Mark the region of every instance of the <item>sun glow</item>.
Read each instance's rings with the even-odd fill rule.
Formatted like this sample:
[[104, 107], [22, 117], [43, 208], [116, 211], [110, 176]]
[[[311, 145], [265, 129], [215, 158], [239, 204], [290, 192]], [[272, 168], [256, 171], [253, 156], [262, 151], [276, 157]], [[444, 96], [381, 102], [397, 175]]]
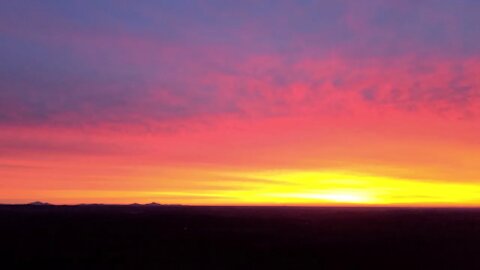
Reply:
[[[349, 172], [327, 171], [320, 172], [302, 171], [262, 171], [264, 172], [234, 173], [234, 176], [246, 180], [233, 182], [225, 182], [222, 190], [212, 190], [207, 194], [211, 198], [216, 198], [218, 202], [230, 202], [244, 204], [303, 204], [307, 205], [338, 204], [385, 205], [448, 205], [452, 204], [475, 205], [480, 204], [480, 186], [467, 183], [448, 183], [403, 179], [375, 176]], [[196, 193], [182, 193], [185, 197]], [[157, 193], [157, 195], [165, 195], [165, 193]]]
[[269, 179], [276, 184], [259, 187], [257, 196], [262, 196], [262, 189], [274, 191], [277, 197], [281, 197], [290, 202], [299, 203], [320, 203], [324, 202], [337, 203], [378, 204], [447, 204], [451, 203], [476, 204], [480, 203], [480, 186], [467, 183], [451, 183], [435, 181], [400, 179], [382, 176], [375, 176], [349, 172], [326, 171], [322, 172], [308, 172], [289, 171], [285, 172], [262, 172], [247, 176], [265, 179]]
[[[415, 179], [404, 179], [391, 176], [383, 176], [347, 171], [299, 171], [293, 170], [263, 171], [231, 171], [213, 172], [205, 168], [192, 171], [183, 170], [181, 174], [174, 170], [168, 174], [157, 171], [149, 171], [135, 179], [141, 182], [153, 183], [157, 180], [168, 177], [171, 186], [164, 187], [156, 186], [145, 186], [143, 190], [102, 190], [96, 191], [85, 189], [76, 190], [66, 189], [33, 191], [29, 193], [23, 192], [24, 196], [30, 196], [56, 203], [77, 203], [81, 202], [94, 203], [130, 203], [134, 202], [145, 203], [155, 201], [168, 204], [211, 205], [366, 205], [381, 205], [450, 206], [480, 206], [480, 186], [472, 182], [451, 182], [435, 180]], [[190, 187], [177, 186], [177, 183], [188, 183]], [[6, 190], [12, 194], [16, 190]]]
[[313, 194], [291, 194], [290, 198], [297, 199], [315, 200], [322, 201], [332, 202], [345, 203], [354, 203], [367, 204], [371, 203], [375, 200], [366, 194], [362, 194], [361, 192], [355, 191], [327, 191], [323, 193]]

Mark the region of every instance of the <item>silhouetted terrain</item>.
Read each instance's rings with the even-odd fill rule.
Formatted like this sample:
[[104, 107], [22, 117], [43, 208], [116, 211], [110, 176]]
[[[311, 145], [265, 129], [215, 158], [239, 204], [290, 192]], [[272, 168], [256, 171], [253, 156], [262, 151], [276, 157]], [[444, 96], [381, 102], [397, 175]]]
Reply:
[[480, 269], [480, 209], [322, 208], [276, 207], [224, 207], [148, 206], [132, 205], [128, 206], [90, 205], [77, 206], [21, 205], [13, 206], [1, 205], [0, 216], [2, 269], [19, 269], [23, 267], [38, 269], [42, 266], [64, 269], [273, 269], [358, 269], [367, 267], [389, 269]]

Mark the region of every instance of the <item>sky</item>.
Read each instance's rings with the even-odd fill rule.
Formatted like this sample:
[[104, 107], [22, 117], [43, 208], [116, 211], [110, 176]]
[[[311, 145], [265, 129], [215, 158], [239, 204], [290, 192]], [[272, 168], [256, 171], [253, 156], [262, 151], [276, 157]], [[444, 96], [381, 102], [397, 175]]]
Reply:
[[88, 1], [20, 1], [0, 1], [0, 203], [24, 203], [37, 200], [60, 204], [93, 203], [158, 203], [204, 205], [357, 205], [480, 206], [480, 15], [480, 0], [460, 0], [382, 1], [378, 0], [260, 1], [204, 1], [184, 0]]

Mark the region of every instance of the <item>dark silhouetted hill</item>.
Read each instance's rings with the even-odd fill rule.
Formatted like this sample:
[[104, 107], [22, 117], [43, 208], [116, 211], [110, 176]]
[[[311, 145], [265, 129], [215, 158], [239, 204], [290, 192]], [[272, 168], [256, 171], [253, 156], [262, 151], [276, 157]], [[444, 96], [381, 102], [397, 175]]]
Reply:
[[36, 206], [44, 206], [51, 205], [51, 204], [44, 202], [39, 201], [35, 201], [30, 203], [27, 205]]

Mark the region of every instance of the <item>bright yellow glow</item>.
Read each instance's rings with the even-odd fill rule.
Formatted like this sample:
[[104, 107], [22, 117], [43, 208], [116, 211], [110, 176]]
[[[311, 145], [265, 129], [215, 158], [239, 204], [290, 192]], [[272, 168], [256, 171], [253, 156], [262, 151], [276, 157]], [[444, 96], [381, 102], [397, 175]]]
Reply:
[[[224, 171], [220, 173], [200, 169], [195, 171], [185, 171], [181, 173], [172, 170], [170, 174], [164, 173], [148, 172], [148, 177], [137, 177], [144, 183], [155, 183], [160, 179], [167, 179], [162, 187], [150, 186], [141, 187], [141, 190], [109, 190], [69, 189], [47, 190], [34, 190], [29, 193], [23, 192], [24, 196], [33, 197], [56, 203], [130, 203], [134, 202], [145, 203], [153, 201], [164, 203], [200, 205], [371, 205], [452, 206], [480, 206], [480, 186], [476, 180], [469, 182], [451, 182], [436, 180], [404, 179], [386, 176], [371, 175], [348, 171], [299, 171], [291, 170], [269, 171]], [[4, 189], [5, 192], [12, 194], [18, 191]], [[177, 185], [184, 182], [185, 186]], [[152, 175], [161, 175], [156, 177]]]
[[264, 171], [260, 172], [240, 173], [227, 173], [228, 176], [232, 176], [245, 181], [225, 181], [222, 188], [217, 190], [202, 191], [200, 196], [197, 192], [152, 192], [158, 196], [167, 196], [200, 197], [213, 204], [278, 204], [287, 205], [291, 204], [318, 205], [342, 204], [380, 205], [480, 205], [480, 186], [469, 183], [450, 183], [446, 182], [413, 180], [374, 176], [355, 173], [334, 171], [316, 172], [288, 171]]
[[310, 200], [327, 201], [343, 203], [358, 203], [365, 204], [372, 203], [373, 199], [369, 196], [360, 192], [356, 191], [346, 191], [328, 190], [322, 193], [312, 194], [305, 193], [297, 194], [286, 194], [286, 196], [278, 196], [279, 198], [281, 197], [289, 199], [293, 199], [298, 198], [296, 199]]

